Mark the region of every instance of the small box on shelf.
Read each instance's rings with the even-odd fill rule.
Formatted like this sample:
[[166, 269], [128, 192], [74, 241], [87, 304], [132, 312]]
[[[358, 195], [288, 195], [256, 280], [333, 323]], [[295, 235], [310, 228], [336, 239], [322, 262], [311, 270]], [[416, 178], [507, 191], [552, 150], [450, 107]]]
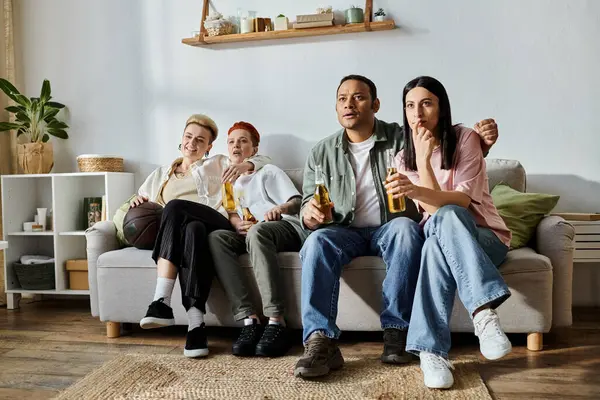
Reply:
[[88, 270], [87, 259], [74, 259], [72, 260], [67, 260], [65, 264], [66, 264], [66, 269], [69, 274], [69, 290], [89, 290], [88, 274]]

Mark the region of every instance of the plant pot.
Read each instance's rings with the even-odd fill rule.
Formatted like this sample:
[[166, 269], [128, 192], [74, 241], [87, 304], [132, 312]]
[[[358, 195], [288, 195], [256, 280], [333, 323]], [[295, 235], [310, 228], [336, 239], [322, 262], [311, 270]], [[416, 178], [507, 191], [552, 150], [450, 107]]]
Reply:
[[274, 26], [274, 30], [276, 31], [280, 31], [287, 30], [288, 28], [289, 21], [287, 17], [277, 17], [275, 20]]
[[52, 143], [46, 142], [48, 143], [35, 143], [17, 144], [17, 154], [18, 164], [24, 174], [42, 174], [49, 173], [53, 167], [53, 148]]
[[377, 22], [381, 22], [385, 21], [386, 17], [387, 16], [374, 16], [374, 21]]
[[345, 12], [346, 22], [347, 24], [356, 23], [363, 23], [364, 21], [364, 13], [362, 9], [360, 8], [350, 8], [352, 9], [347, 9]]

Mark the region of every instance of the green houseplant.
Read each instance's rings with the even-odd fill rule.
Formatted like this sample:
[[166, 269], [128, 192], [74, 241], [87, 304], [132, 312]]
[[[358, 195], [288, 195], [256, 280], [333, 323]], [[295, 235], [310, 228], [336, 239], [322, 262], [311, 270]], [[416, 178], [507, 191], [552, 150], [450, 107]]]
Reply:
[[374, 21], [384, 21], [386, 17], [386, 14], [383, 8], [379, 8], [374, 14]]
[[14, 122], [0, 122], [0, 131], [16, 130], [19, 138], [22, 134], [26, 138], [25, 143], [17, 144], [17, 153], [18, 163], [24, 173], [49, 173], [53, 166], [53, 146], [49, 141], [50, 135], [63, 139], [67, 139], [68, 135], [66, 131], [69, 127], [66, 123], [59, 121], [56, 117], [60, 110], [64, 108], [63, 104], [51, 101], [51, 88], [49, 80], [44, 80], [41, 91], [40, 96], [29, 98], [23, 95], [8, 80], [0, 78], [0, 89], [16, 104], [5, 108], [9, 112], [14, 114]]

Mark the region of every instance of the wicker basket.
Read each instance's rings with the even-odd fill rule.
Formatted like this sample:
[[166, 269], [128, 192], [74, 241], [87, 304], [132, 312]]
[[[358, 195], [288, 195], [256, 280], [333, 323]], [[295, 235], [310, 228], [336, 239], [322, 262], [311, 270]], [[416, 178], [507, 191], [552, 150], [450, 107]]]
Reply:
[[55, 288], [55, 262], [35, 264], [29, 264], [25, 265], [18, 262], [14, 262], [13, 267], [21, 288], [27, 290], [50, 290]]
[[77, 157], [78, 165], [80, 172], [124, 172], [123, 158], [114, 156], [88, 155], [81, 155]]

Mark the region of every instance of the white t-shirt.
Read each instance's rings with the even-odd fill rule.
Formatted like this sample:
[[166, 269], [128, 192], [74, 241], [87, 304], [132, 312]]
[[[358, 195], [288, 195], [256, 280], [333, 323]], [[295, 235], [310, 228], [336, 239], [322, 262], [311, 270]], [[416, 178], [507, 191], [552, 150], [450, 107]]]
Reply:
[[[285, 172], [274, 165], [268, 164], [258, 171], [249, 175], [240, 176], [234, 184], [234, 189], [235, 193], [243, 195], [246, 206], [258, 221], [264, 221], [265, 215], [268, 211], [277, 206], [285, 203], [294, 197], [301, 197], [301, 195]], [[287, 215], [283, 214], [282, 218], [293, 225], [299, 233], [304, 234], [299, 220], [298, 215]], [[241, 217], [241, 210], [237, 210]]]
[[355, 174], [356, 182], [356, 194], [355, 217], [350, 226], [360, 228], [367, 227], [377, 227], [381, 225], [380, 207], [377, 193], [373, 178], [373, 173], [370, 162], [370, 151], [374, 146], [375, 142], [374, 135], [368, 139], [359, 143], [348, 142], [348, 149], [350, 153], [350, 160]]

